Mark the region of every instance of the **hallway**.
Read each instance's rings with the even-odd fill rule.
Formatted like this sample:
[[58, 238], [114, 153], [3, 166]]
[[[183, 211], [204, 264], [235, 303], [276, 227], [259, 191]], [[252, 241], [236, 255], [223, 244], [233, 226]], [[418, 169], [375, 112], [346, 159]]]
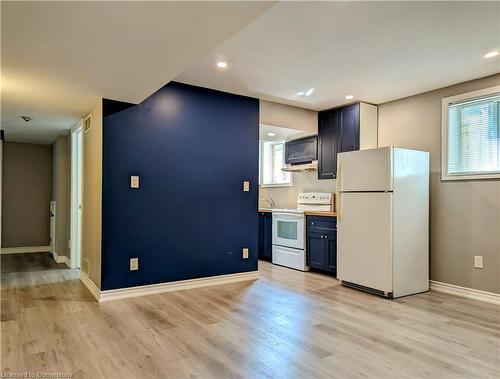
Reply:
[[67, 269], [67, 266], [63, 263], [56, 263], [49, 252], [40, 252], [36, 253], [10, 254], [2, 255], [2, 267], [1, 265], [2, 279], [5, 281], [8, 276], [7, 274], [12, 274], [24, 272], [33, 272], [59, 270]]

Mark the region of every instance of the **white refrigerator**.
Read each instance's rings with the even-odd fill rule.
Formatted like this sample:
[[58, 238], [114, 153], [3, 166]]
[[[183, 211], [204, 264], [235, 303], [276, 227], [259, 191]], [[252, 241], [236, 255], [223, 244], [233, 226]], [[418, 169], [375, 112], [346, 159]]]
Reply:
[[429, 153], [392, 147], [383, 147], [374, 149], [347, 152], [338, 154], [337, 173], [337, 277], [345, 285], [392, 298], [428, 291], [429, 287]]

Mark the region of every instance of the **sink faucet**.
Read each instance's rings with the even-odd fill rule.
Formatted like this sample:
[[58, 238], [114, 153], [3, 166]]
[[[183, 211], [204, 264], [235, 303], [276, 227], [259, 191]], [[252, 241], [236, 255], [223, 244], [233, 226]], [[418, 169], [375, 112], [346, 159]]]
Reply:
[[271, 198], [264, 198], [260, 200], [267, 202], [272, 210], [273, 209], [276, 207], [275, 201]]

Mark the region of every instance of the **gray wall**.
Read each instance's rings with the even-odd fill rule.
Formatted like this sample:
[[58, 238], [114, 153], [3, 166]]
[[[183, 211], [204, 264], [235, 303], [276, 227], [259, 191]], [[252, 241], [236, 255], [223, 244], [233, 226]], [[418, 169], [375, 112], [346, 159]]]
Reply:
[[2, 214], [2, 247], [16, 247], [49, 246], [49, 204], [51, 196], [51, 163], [52, 159], [51, 146], [19, 143], [5, 142], [3, 147]]
[[[379, 146], [392, 145], [429, 151], [431, 162], [430, 201], [430, 256], [431, 279], [442, 282], [491, 292], [500, 293], [500, 180], [451, 181], [441, 182], [441, 98], [447, 97], [500, 84], [500, 74], [467, 82], [379, 105]], [[474, 269], [474, 255], [482, 255], [484, 259], [484, 269]]]
[[52, 146], [52, 200], [56, 201], [55, 251], [58, 256], [69, 256], [69, 232], [70, 216], [69, 212], [70, 208], [69, 197], [70, 183], [70, 161], [67, 136], [61, 135], [56, 140]]

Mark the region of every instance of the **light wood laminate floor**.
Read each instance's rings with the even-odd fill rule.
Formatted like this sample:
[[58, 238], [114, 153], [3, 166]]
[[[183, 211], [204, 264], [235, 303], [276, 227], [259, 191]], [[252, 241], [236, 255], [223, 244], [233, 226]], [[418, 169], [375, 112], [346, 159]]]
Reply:
[[387, 300], [341, 286], [335, 278], [315, 273], [304, 273], [259, 261], [261, 277], [258, 281], [203, 288], [98, 304], [78, 279], [78, 272], [53, 264], [47, 253], [2, 256], [1, 363], [2, 372], [70, 372], [76, 378], [364, 378], [500, 378], [500, 307], [489, 304], [433, 292], [394, 300]]

